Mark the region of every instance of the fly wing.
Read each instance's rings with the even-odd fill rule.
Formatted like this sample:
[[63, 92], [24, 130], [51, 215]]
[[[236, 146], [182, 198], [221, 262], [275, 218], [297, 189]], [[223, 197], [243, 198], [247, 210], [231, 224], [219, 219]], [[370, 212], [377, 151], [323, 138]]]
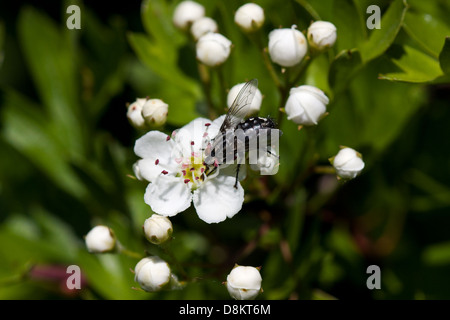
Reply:
[[233, 129], [245, 118], [249, 111], [249, 109], [257, 89], [258, 83], [257, 79], [252, 79], [246, 83], [240, 91], [229, 109], [223, 122], [220, 128], [220, 132], [223, 133], [227, 130]]

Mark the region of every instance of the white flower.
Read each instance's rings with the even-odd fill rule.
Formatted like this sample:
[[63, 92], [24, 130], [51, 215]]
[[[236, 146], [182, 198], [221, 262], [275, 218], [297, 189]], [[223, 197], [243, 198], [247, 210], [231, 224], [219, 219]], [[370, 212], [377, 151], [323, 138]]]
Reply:
[[243, 30], [246, 32], [253, 32], [261, 28], [265, 20], [264, 11], [260, 6], [254, 3], [248, 3], [243, 5], [236, 11], [234, 19], [235, 23]]
[[[250, 106], [248, 114], [252, 114], [257, 113], [260, 109], [262, 103], [262, 99], [263, 97], [260, 90], [258, 88], [255, 93], [255, 95]], [[227, 103], [228, 107], [232, 107], [231, 106], [238, 94], [245, 84], [246, 83], [239, 83], [232, 87], [228, 93], [227, 98]]]
[[211, 67], [217, 66], [222, 64], [228, 59], [231, 49], [231, 41], [222, 35], [218, 33], [208, 33], [199, 38], [196, 47], [196, 55], [198, 60], [204, 64]]
[[173, 227], [171, 221], [167, 217], [156, 214], [153, 214], [150, 218], [146, 219], [143, 227], [145, 235], [148, 241], [155, 244], [160, 244], [170, 239], [173, 232]]
[[158, 131], [151, 131], [137, 140], [134, 148], [135, 154], [142, 158], [138, 163], [140, 176], [150, 182], [144, 196], [144, 201], [151, 207], [154, 212], [164, 216], [173, 216], [187, 209], [193, 203], [199, 217], [207, 223], [216, 223], [232, 217], [241, 209], [244, 198], [244, 192], [239, 182], [234, 189], [235, 179], [234, 172], [227, 173], [220, 165], [214, 173], [206, 177], [205, 150], [207, 142], [217, 134], [224, 119], [224, 115], [213, 122], [200, 117], [175, 132], [170, 136]]
[[182, 1], [176, 6], [173, 16], [173, 24], [180, 29], [185, 30], [195, 21], [205, 16], [205, 11], [204, 7], [200, 4], [196, 2], [192, 1]]
[[149, 292], [155, 292], [160, 290], [166, 285], [170, 283], [171, 277], [171, 271], [168, 264], [163, 260], [155, 255], [150, 257], [146, 257], [139, 261], [135, 267], [135, 281], [138, 282], [142, 289]]
[[90, 253], [103, 253], [110, 252], [114, 250], [116, 245], [116, 239], [114, 234], [112, 230], [106, 226], [100, 225], [90, 230], [85, 237], [85, 241], [87, 248]]
[[168, 109], [168, 105], [159, 99], [148, 99], [142, 107], [142, 115], [146, 123], [150, 127], [154, 127], [161, 126], [165, 123], [167, 119]]
[[148, 99], [142, 98], [138, 98], [137, 100], [129, 105], [128, 106], [127, 113], [127, 117], [129, 121], [135, 128], [142, 129], [146, 128], [146, 125], [145, 120], [142, 115], [142, 109], [147, 100]]
[[326, 106], [330, 101], [323, 91], [313, 86], [304, 85], [290, 89], [290, 94], [285, 106], [285, 110], [288, 116], [288, 119], [300, 125], [317, 125], [318, 121], [326, 114]]
[[234, 299], [239, 300], [251, 300], [255, 299], [257, 295], [261, 292], [261, 286], [262, 278], [258, 269], [254, 267], [248, 266], [235, 266], [227, 277], [226, 285], [229, 293]]
[[336, 40], [337, 36], [336, 29], [335, 25], [329, 22], [325, 21], [317, 21], [312, 23], [308, 29], [307, 34], [308, 41], [310, 46], [315, 49], [319, 51], [324, 50], [333, 46]]
[[338, 177], [345, 179], [352, 179], [359, 175], [363, 169], [365, 165], [360, 154], [352, 148], [345, 147], [340, 150], [336, 156], [330, 159], [330, 161], [336, 170]]
[[211, 32], [214, 33], [218, 31], [218, 27], [216, 21], [209, 17], [204, 17], [197, 20], [192, 24], [191, 29], [191, 33], [193, 36], [195, 40], [197, 40], [202, 36], [206, 34]]
[[269, 38], [268, 49], [272, 61], [284, 67], [291, 67], [299, 63], [303, 59], [307, 52], [307, 42], [305, 36], [299, 31], [297, 30], [295, 25], [290, 28], [275, 29], [269, 33]]

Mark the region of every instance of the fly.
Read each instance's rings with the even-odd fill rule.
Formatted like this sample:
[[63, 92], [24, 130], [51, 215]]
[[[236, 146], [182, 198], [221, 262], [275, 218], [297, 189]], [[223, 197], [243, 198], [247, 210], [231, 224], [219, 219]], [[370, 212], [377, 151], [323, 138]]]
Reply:
[[275, 156], [270, 149], [272, 135], [278, 137], [282, 132], [276, 128], [275, 122], [270, 118], [254, 117], [244, 120], [248, 113], [258, 85], [257, 78], [247, 82], [240, 91], [228, 111], [216, 137], [212, 139], [212, 143], [206, 149], [206, 154], [205, 163], [209, 166], [206, 175], [208, 176], [214, 173], [220, 165], [237, 162], [236, 179], [234, 187], [237, 188], [239, 172], [240, 167], [249, 151], [254, 151], [261, 150]]

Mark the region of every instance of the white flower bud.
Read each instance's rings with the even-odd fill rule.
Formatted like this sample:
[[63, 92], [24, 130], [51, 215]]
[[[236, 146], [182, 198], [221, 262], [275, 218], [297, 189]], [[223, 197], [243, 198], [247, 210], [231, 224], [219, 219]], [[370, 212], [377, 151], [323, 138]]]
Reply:
[[146, 125], [145, 120], [142, 115], [142, 109], [147, 100], [148, 99], [142, 98], [138, 98], [135, 102], [131, 103], [128, 107], [127, 113], [127, 117], [131, 125], [133, 125], [135, 128], [142, 129], [146, 128]]
[[[252, 101], [251, 105], [249, 109], [249, 114], [253, 114], [257, 113], [260, 109], [262, 102], [262, 94], [261, 92], [258, 88], [255, 93], [255, 95]], [[230, 108], [232, 104], [236, 98], [238, 94], [245, 84], [246, 83], [239, 83], [232, 87], [228, 93], [227, 98], [227, 104]]]
[[139, 261], [135, 267], [135, 281], [138, 282], [142, 289], [148, 292], [155, 292], [160, 290], [171, 281], [171, 271], [168, 264], [163, 260], [155, 255], [150, 257], [146, 257]]
[[254, 267], [248, 266], [235, 266], [227, 277], [226, 287], [229, 293], [234, 299], [239, 300], [251, 300], [255, 299], [257, 295], [261, 292], [261, 286], [262, 278], [258, 269]]
[[211, 32], [214, 33], [218, 31], [218, 26], [216, 22], [216, 21], [209, 17], [204, 17], [197, 20], [192, 24], [191, 29], [191, 33], [193, 36], [195, 40], [197, 40], [202, 36], [206, 34]]
[[143, 226], [145, 235], [148, 241], [154, 244], [160, 244], [170, 239], [173, 232], [173, 227], [171, 221], [166, 216], [162, 216], [157, 214], [153, 214], [150, 218], [146, 219]]
[[290, 94], [285, 106], [285, 110], [288, 116], [288, 120], [291, 120], [297, 124], [304, 125], [317, 125], [318, 121], [326, 114], [326, 106], [330, 101], [323, 91], [313, 86], [304, 85], [290, 89]]
[[173, 16], [173, 22], [177, 28], [183, 30], [187, 30], [190, 25], [195, 21], [205, 16], [205, 11], [204, 7], [200, 4], [196, 2], [192, 1], [182, 1], [176, 6]]
[[352, 179], [359, 175], [363, 169], [365, 165], [360, 154], [352, 148], [345, 147], [340, 150], [336, 156], [330, 159], [330, 161], [336, 170], [336, 174], [343, 179]]
[[269, 38], [268, 49], [272, 61], [284, 67], [291, 67], [299, 63], [303, 59], [307, 52], [307, 42], [305, 36], [299, 31], [297, 30], [295, 25], [290, 28], [275, 29], [269, 33]]
[[106, 226], [100, 225], [90, 230], [85, 237], [85, 241], [87, 248], [90, 253], [103, 253], [110, 252], [114, 250], [116, 245], [116, 238], [112, 230]]
[[217, 66], [225, 62], [229, 56], [231, 48], [231, 41], [222, 35], [218, 33], [209, 33], [202, 36], [198, 41], [196, 47], [196, 51], [197, 59], [204, 64], [211, 67]]
[[310, 46], [318, 51], [322, 51], [327, 49], [333, 46], [336, 40], [337, 36], [336, 29], [335, 25], [329, 22], [325, 21], [317, 21], [312, 23], [308, 29], [307, 34], [308, 42]]
[[142, 108], [142, 115], [147, 125], [151, 127], [156, 127], [161, 126], [165, 123], [167, 119], [168, 109], [168, 104], [164, 103], [161, 99], [150, 99], [145, 102]]
[[254, 3], [247, 3], [242, 6], [236, 11], [234, 19], [235, 23], [245, 32], [253, 32], [261, 28], [263, 24], [265, 19], [264, 12], [263, 8], [258, 5]]
[[256, 171], [260, 171], [261, 175], [274, 175], [278, 172], [279, 168], [279, 158], [278, 158], [273, 150], [271, 150], [270, 153], [266, 152], [261, 152], [261, 153], [257, 159], [257, 163], [255, 164], [250, 164], [251, 169]]

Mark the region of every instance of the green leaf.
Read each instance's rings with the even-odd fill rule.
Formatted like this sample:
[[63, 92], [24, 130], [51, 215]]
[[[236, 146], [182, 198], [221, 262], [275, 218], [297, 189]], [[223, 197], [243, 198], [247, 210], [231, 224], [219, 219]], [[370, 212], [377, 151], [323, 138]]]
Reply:
[[363, 43], [360, 48], [362, 60], [366, 63], [371, 60], [376, 58], [385, 52], [393, 42], [397, 35], [402, 25], [407, 8], [406, 0], [394, 0], [389, 7], [381, 19], [381, 28], [373, 30], [369, 37], [369, 40]]
[[356, 48], [351, 50], [345, 50], [339, 53], [332, 62], [330, 66], [329, 76], [328, 80], [331, 88], [333, 88], [335, 94], [340, 92], [346, 88], [351, 80], [354, 78], [355, 74], [359, 71], [362, 66], [362, 61], [360, 52]]
[[450, 38], [448, 35], [445, 39], [445, 42], [443, 47], [439, 55], [439, 60], [440, 66], [442, 70], [446, 75], [450, 75]]
[[30, 69], [33, 80], [47, 112], [48, 119], [54, 127], [54, 137], [74, 155], [82, 154], [83, 146], [83, 127], [80, 120], [80, 110], [78, 93], [77, 72], [75, 62], [75, 51], [69, 40], [47, 16], [30, 7], [26, 7], [20, 12], [18, 26], [19, 39], [27, 63]]
[[437, 60], [422, 52], [409, 46], [403, 46], [403, 52], [399, 58], [392, 59], [392, 62], [400, 68], [403, 72], [394, 72], [380, 75], [380, 79], [395, 81], [422, 83], [430, 82], [438, 77], [442, 75], [442, 71]]
[[450, 28], [448, 28], [446, 24], [428, 14], [420, 12], [419, 13], [408, 11], [405, 16], [403, 28], [411, 38], [415, 40], [420, 45], [422, 49], [437, 59], [442, 48], [442, 43], [445, 37], [446, 36], [450, 35]]
[[5, 140], [16, 149], [28, 158], [28, 160], [43, 172], [57, 185], [64, 190], [76, 197], [81, 197], [85, 191], [79, 180], [74, 174], [67, 162], [69, 157], [67, 149], [55, 141], [54, 134], [48, 126], [48, 120], [38, 107], [18, 93], [11, 91], [6, 91], [4, 108], [2, 115], [4, 126], [2, 133]]
[[365, 29], [366, 28], [365, 24], [361, 24], [361, 19], [358, 18], [360, 14], [354, 4], [351, 0], [347, 0], [343, 1], [334, 1], [332, 6], [333, 10], [332, 20], [329, 20], [337, 27], [337, 35], [336, 48], [338, 52], [359, 47], [365, 37], [366, 32]]

